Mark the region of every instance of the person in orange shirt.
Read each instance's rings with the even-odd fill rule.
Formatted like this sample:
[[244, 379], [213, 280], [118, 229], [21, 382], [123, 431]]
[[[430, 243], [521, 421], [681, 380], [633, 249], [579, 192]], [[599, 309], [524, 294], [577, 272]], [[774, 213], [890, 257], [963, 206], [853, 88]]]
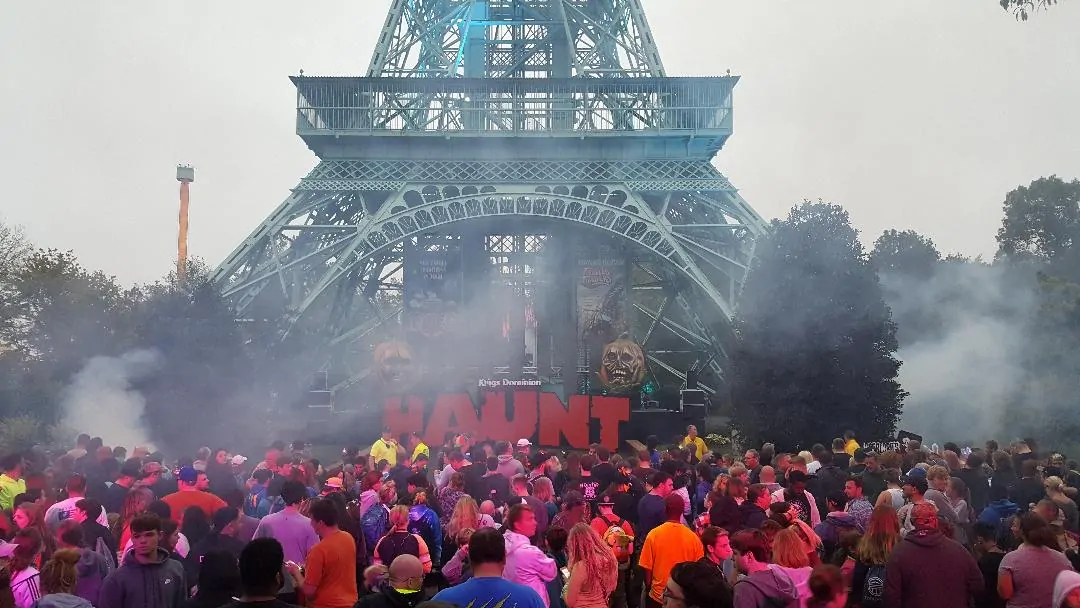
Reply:
[[338, 525], [339, 512], [331, 500], [316, 500], [310, 507], [311, 525], [321, 540], [308, 553], [305, 571], [300, 586], [310, 608], [352, 608], [358, 600], [356, 572], [356, 542], [350, 534], [341, 530]]
[[704, 556], [704, 548], [698, 536], [681, 522], [685, 504], [681, 496], [672, 494], [664, 499], [666, 522], [650, 531], [645, 541], [639, 561], [639, 566], [644, 570], [646, 583], [649, 589], [649, 594], [646, 608], [660, 608], [664, 603], [664, 595], [672, 569], [677, 564], [684, 562], [696, 562]]
[[184, 512], [190, 507], [194, 506], [199, 508], [207, 514], [208, 519], [212, 518], [214, 513], [219, 509], [228, 506], [222, 499], [204, 490], [208, 485], [205, 473], [198, 471], [189, 465], [179, 470], [178, 481], [178, 491], [163, 497], [162, 501], [169, 505], [173, 517], [181, 525]]

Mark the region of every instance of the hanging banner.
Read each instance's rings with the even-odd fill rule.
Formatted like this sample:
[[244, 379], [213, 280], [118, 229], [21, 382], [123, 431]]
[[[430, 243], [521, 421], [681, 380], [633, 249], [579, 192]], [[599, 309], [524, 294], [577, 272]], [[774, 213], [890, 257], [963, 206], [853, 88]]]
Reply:
[[462, 297], [462, 273], [461, 252], [459, 244], [453, 241], [441, 241], [434, 244], [428, 242], [412, 248], [407, 252], [404, 275], [403, 296], [405, 333], [408, 342], [422, 359], [428, 359], [432, 353], [445, 350], [452, 336], [455, 321]]
[[592, 370], [599, 370], [605, 345], [615, 340], [628, 329], [626, 314], [627, 290], [627, 270], [625, 257], [615, 249], [607, 246], [583, 247], [578, 248], [575, 263], [575, 283], [578, 345], [579, 353], [584, 353], [587, 360], [583, 362]]

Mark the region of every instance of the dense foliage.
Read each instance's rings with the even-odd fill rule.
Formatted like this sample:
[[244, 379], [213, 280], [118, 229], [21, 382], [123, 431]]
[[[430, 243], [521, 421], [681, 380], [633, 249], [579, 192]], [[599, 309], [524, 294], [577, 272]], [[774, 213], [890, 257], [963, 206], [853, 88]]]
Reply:
[[753, 444], [772, 440], [781, 448], [791, 449], [837, 435], [848, 427], [862, 437], [887, 437], [894, 431], [901, 411], [904, 393], [896, 379], [900, 363], [893, 355], [897, 348], [896, 331], [876, 276], [846, 212], [840, 206], [822, 203], [805, 203], [794, 208], [785, 220], [774, 220], [771, 233], [758, 247], [759, 257], [744, 289], [736, 325], [741, 343], [734, 354], [734, 426]]
[[[206, 265], [192, 261], [187, 279], [179, 282], [174, 275], [153, 284], [125, 288], [104, 272], [86, 270], [71, 252], [33, 249], [19, 230], [0, 224], [0, 419], [0, 440], [6, 448], [49, 438], [59, 432], [72, 379], [95, 358], [117, 358], [133, 352], [153, 353], [153, 368], [129, 380], [145, 402], [142, 419], [116, 422], [151, 429], [152, 438], [159, 446], [190, 448], [185, 431], [197, 422], [201, 429], [198, 440], [225, 440], [237, 412], [221, 406], [252, 389], [251, 365], [241, 333], [228, 308], [209, 281]], [[102, 415], [116, 414], [107, 392], [79, 405], [101, 410]]]

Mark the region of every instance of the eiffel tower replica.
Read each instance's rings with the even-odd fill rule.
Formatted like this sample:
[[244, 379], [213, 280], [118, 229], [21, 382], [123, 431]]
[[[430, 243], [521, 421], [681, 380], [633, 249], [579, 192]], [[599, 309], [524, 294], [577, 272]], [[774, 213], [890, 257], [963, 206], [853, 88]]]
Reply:
[[[398, 343], [391, 350], [419, 350], [400, 343], [406, 316], [410, 252], [455, 241], [536, 302], [539, 325], [570, 325], [569, 330], [548, 332], [529, 359], [512, 361], [504, 368], [565, 382], [567, 392], [597, 390], [591, 351], [574, 327], [575, 292], [560, 281], [523, 276], [577, 247], [601, 243], [625, 258], [629, 286], [617, 305], [625, 318], [620, 335], [642, 347], [651, 389], [677, 392], [688, 383], [721, 400], [726, 392], [725, 370], [733, 334], [730, 321], [759, 236], [767, 225], [711, 162], [732, 134], [732, 95], [739, 77], [668, 77], [640, 0], [393, 0], [365, 76], [357, 77], [296, 76], [296, 132], [320, 160], [283, 201], [217, 268], [212, 278], [239, 317], [283, 347], [300, 334], [320, 360], [306, 373], [329, 372], [327, 390], [336, 393], [370, 380], [377, 370], [379, 344]], [[573, 273], [572, 261], [550, 276]]]

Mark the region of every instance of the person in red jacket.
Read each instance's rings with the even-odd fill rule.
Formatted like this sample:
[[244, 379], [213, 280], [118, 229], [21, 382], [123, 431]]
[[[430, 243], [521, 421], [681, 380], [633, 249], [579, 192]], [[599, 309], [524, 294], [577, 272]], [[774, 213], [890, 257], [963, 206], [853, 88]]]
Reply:
[[936, 507], [931, 503], [925, 502], [913, 506], [911, 518], [914, 528], [893, 550], [886, 567], [884, 603], [886, 608], [952, 608], [968, 606], [972, 599], [983, 590], [984, 582], [976, 561], [962, 545], [944, 536], [940, 530]]

